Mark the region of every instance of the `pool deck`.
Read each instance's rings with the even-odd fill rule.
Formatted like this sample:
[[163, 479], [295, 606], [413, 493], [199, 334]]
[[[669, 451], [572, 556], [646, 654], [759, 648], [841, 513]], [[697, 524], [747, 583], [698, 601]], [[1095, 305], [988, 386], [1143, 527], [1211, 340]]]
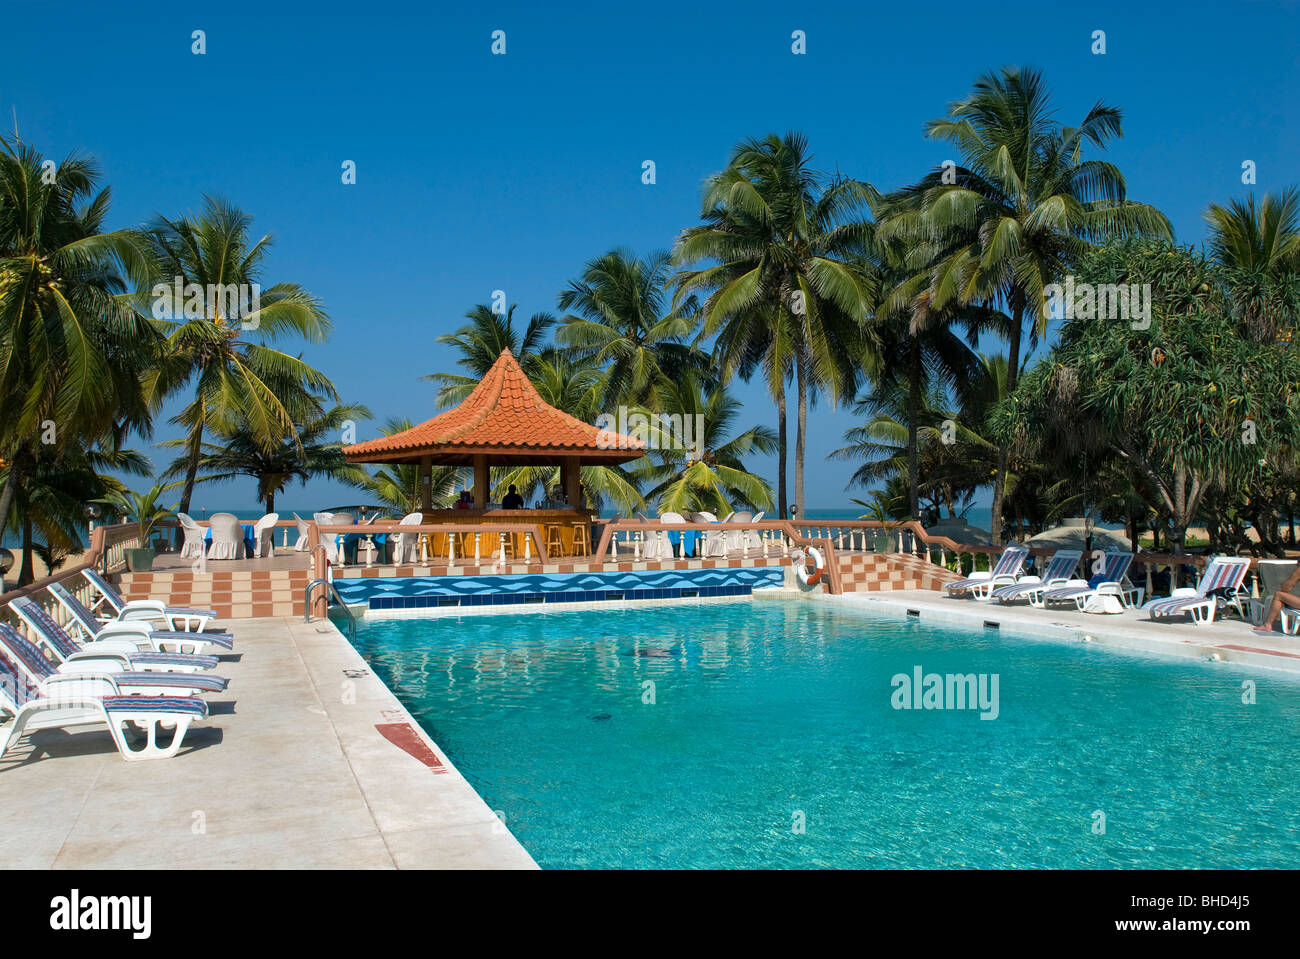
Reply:
[[125, 763], [104, 729], [44, 730], [27, 737], [0, 762], [0, 862], [13, 868], [536, 868], [535, 862], [329, 621], [266, 618], [230, 621], [236, 647], [215, 671], [231, 680], [227, 692], [208, 696], [210, 717], [190, 729], [180, 754], [169, 760]]
[[902, 590], [814, 597], [820, 601], [844, 603], [898, 615], [916, 611], [922, 620], [985, 628], [985, 623], [997, 623], [1000, 630], [1035, 639], [1077, 642], [1084, 641], [1147, 653], [1199, 659], [1213, 659], [1300, 674], [1300, 636], [1286, 636], [1277, 630], [1267, 637], [1253, 632], [1252, 625], [1233, 616], [1217, 620], [1208, 626], [1196, 626], [1185, 618], [1153, 622], [1134, 609], [1117, 614], [1091, 614], [1064, 607], [1037, 610], [1025, 604], [1005, 605], [966, 599], [952, 599], [931, 590]]

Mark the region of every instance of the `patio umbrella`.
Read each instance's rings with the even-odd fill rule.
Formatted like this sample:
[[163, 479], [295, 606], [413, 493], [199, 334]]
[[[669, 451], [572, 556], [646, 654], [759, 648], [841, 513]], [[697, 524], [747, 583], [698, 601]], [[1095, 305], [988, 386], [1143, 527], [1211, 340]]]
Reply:
[[[1085, 549], [1089, 529], [1084, 518], [1076, 517], [1064, 520], [1060, 526], [1044, 531], [1027, 539], [1023, 545], [1037, 549]], [[1132, 547], [1128, 538], [1123, 530], [1115, 530], [1097, 526], [1092, 526], [1091, 531], [1093, 549], [1120, 551], [1131, 551]]]
[[963, 518], [944, 518], [926, 528], [927, 533], [936, 536], [943, 536], [965, 545], [990, 545], [992, 537], [990, 532], [969, 523]]

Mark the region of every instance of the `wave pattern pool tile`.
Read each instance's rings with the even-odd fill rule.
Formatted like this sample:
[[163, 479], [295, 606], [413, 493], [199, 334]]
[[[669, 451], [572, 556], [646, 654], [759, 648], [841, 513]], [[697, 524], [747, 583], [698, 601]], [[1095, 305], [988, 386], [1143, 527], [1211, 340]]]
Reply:
[[626, 599], [677, 599], [692, 596], [708, 597], [749, 595], [754, 588], [784, 585], [783, 566], [739, 568], [481, 576], [368, 578], [361, 580], [335, 580], [335, 584], [347, 604], [368, 604], [375, 610], [433, 607], [438, 599], [456, 599], [460, 605], [507, 605], [528, 602], [587, 602]]

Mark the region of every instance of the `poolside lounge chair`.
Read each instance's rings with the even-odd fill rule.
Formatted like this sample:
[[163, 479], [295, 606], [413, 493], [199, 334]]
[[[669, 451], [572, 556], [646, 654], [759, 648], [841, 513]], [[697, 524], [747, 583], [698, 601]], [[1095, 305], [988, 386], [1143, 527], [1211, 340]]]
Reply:
[[206, 531], [200, 526], [186, 513], [177, 513], [177, 518], [184, 532], [184, 539], [180, 553], [181, 558], [198, 558], [204, 556]]
[[1243, 602], [1247, 598], [1241, 588], [1250, 564], [1249, 557], [1216, 556], [1211, 558], [1196, 587], [1175, 589], [1169, 598], [1152, 599], [1141, 608], [1153, 619], [1177, 616], [1186, 613], [1198, 625], [1211, 625], [1220, 606], [1232, 605], [1241, 617], [1246, 618]]
[[1053, 603], [1074, 603], [1079, 611], [1094, 612], [1116, 612], [1139, 605], [1145, 592], [1144, 588], [1135, 586], [1126, 575], [1134, 558], [1133, 552], [1117, 551], [1105, 551], [1102, 571], [1088, 579], [1072, 579], [1057, 588], [1046, 591], [1035, 605], [1045, 607]]
[[[137, 620], [148, 622], [164, 622], [168, 630], [201, 631], [215, 620], [217, 613], [212, 610], [178, 607], [167, 607], [161, 600], [126, 600], [115, 587], [93, 568], [83, 569], [83, 575], [96, 589], [100, 598], [90, 610], [103, 622]], [[105, 604], [113, 615], [107, 615], [101, 609]]]
[[129, 620], [101, 623], [90, 610], [60, 584], [52, 583], [47, 589], [70, 616], [73, 630], [83, 642], [91, 643], [113, 638], [119, 638], [161, 652], [179, 652], [195, 654], [209, 653], [209, 648], [226, 650], [233, 649], [233, 637], [230, 633], [153, 630], [148, 622], [140, 620]]
[[11, 601], [10, 607], [28, 627], [34, 631], [58, 663], [110, 658], [119, 660], [124, 669], [132, 671], [165, 672], [196, 672], [213, 668], [220, 662], [215, 656], [163, 652], [155, 650], [141, 650], [137, 642], [130, 638], [108, 638], [82, 646], [39, 605], [29, 598], [22, 597]]
[[973, 571], [970, 577], [946, 584], [945, 589], [951, 597], [967, 591], [975, 599], [988, 599], [993, 589], [999, 586], [1009, 585], [1016, 582], [1027, 558], [1029, 550], [1021, 546], [1009, 546], [1002, 553], [992, 570], [984, 571]]
[[39, 687], [65, 675], [99, 676], [111, 682], [115, 690], [114, 695], [196, 696], [202, 693], [224, 691], [229, 683], [224, 677], [173, 672], [132, 672], [120, 656], [84, 657], [56, 664], [44, 655], [37, 645], [24, 637], [8, 623], [0, 623], [0, 654], [6, 655], [13, 665], [21, 669], [31, 683]]
[[212, 537], [206, 558], [210, 560], [232, 560], [244, 558], [245, 550], [244, 539], [242, 527], [237, 517], [230, 513], [224, 512], [213, 514], [209, 521]]
[[1082, 556], [1082, 550], [1057, 550], [1048, 562], [1041, 575], [1029, 575], [1023, 576], [1013, 584], [999, 587], [993, 590], [992, 596], [1001, 603], [1011, 603], [1021, 600], [1027, 600], [1031, 605], [1040, 606], [1044, 591], [1064, 584], [1069, 581]]
[[268, 513], [256, 521], [254, 528], [254, 558], [274, 557], [274, 536], [279, 517], [277, 513]]
[[[30, 683], [20, 669], [0, 652], [0, 710], [12, 715], [12, 721], [0, 730], [0, 759], [27, 734], [42, 729], [97, 725], [107, 726], [120, 755], [127, 761], [170, 758], [177, 753], [192, 722], [207, 716], [207, 704], [199, 698], [178, 696], [120, 696], [115, 683], [104, 677], [70, 674], [53, 677], [39, 688]], [[144, 746], [133, 747], [124, 733], [127, 725], [145, 729]], [[170, 736], [160, 735], [159, 728], [172, 729]]]

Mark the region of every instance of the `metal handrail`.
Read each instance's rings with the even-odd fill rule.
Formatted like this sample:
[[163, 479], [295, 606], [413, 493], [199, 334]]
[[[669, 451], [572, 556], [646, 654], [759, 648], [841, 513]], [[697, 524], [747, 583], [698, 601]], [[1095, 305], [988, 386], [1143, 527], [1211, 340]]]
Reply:
[[355, 640], [356, 630], [356, 618], [347, 604], [342, 598], [333, 582], [328, 579], [319, 578], [311, 581], [306, 585], [304, 593], [304, 622], [311, 623], [312, 593], [315, 587], [322, 585], [327, 588], [327, 609], [329, 596], [333, 597], [337, 603], [344, 611], [348, 619], [350, 639]]

